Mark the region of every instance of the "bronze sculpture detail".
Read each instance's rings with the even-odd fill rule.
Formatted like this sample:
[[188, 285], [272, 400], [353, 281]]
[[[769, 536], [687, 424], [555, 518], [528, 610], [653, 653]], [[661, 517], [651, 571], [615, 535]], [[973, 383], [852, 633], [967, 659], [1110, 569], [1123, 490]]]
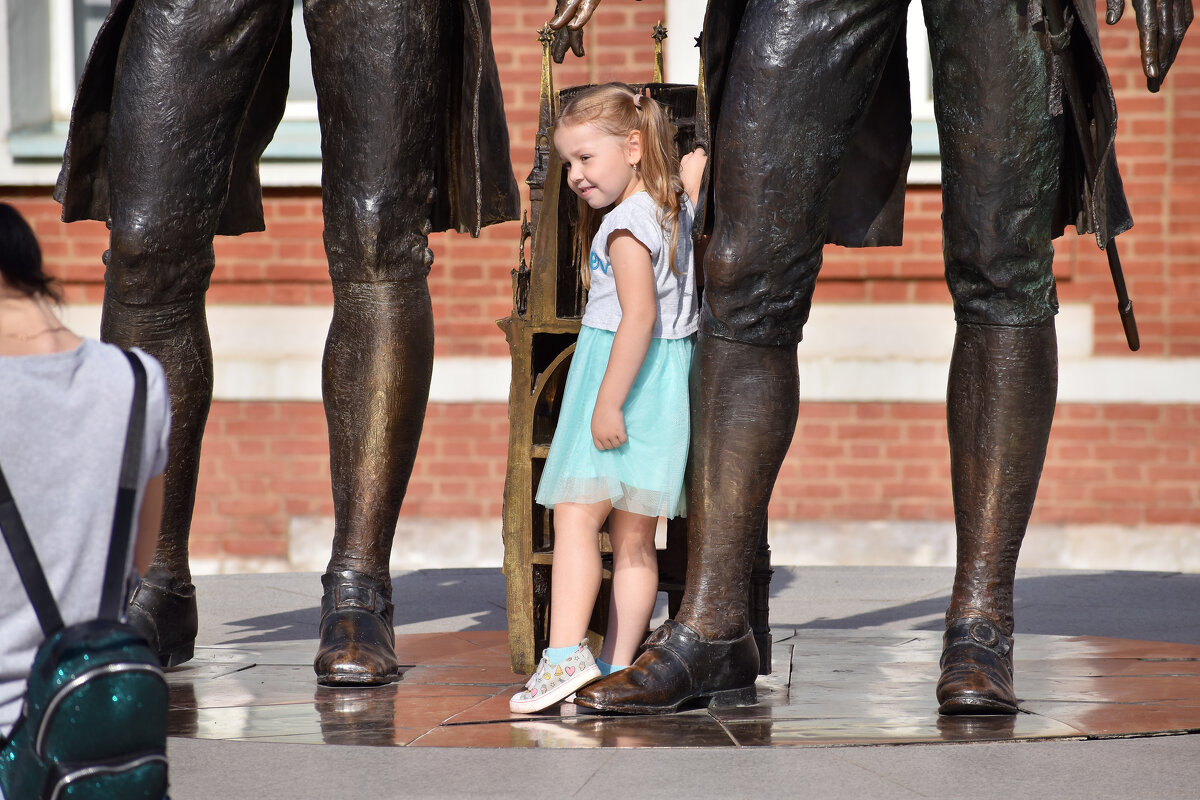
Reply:
[[[323, 581], [321, 644], [314, 666], [320, 683], [379, 684], [396, 678], [388, 565], [392, 540], [422, 426], [433, 360], [433, 324], [427, 277], [432, 264], [427, 235], [454, 227], [478, 235], [481, 226], [516, 218], [519, 205], [490, 33], [488, 0], [305, 0], [304, 19], [312, 49], [322, 141], [325, 242], [335, 301], [323, 362], [323, 393], [329, 430], [335, 525], [332, 556]], [[203, 303], [213, 265], [212, 236], [264, 229], [257, 164], [282, 115], [288, 82], [292, 0], [211, 3], [204, 0], [116, 0], [97, 37], [80, 85], [57, 194], [66, 221], [88, 218], [110, 222], [102, 334], [108, 342], [144, 347], [166, 367], [174, 420], [162, 536], [154, 562], [130, 607], [130, 618], [143, 629], [168, 665], [190, 659], [197, 626], [187, 549], [201, 438], [212, 395], [212, 360]]]
[[[744, 703], [755, 676], [745, 598], [757, 535], [798, 415], [799, 380], [796, 353], [826, 242], [855, 246], [899, 244], [908, 156], [909, 109], [904, 35], [907, 3], [902, 0], [709, 0], [701, 53], [713, 130], [710, 191], [701, 208], [713, 233], [705, 260], [706, 294], [693, 377], [693, 430], [687, 581], [680, 613], [651, 637], [634, 667], [579, 690], [578, 704], [617, 713], [664, 712], [695, 700]], [[1102, 248], [1131, 224], [1113, 154], [1115, 103], [1099, 50], [1093, 3], [1077, 0], [1060, 6], [1035, 0], [981, 4], [924, 0], [942, 159], [944, 256], [957, 325], [947, 400], [958, 555], [936, 697], [942, 714], [1012, 714], [1017, 710], [1012, 674], [1012, 596], [1016, 562], [1038, 485], [1056, 400], [1057, 353], [1051, 240], [1069, 224], [1094, 233]], [[1191, 0], [1136, 0], [1147, 87], [1158, 90], [1192, 18]], [[563, 30], [556, 53], [562, 57], [600, 0], [560, 0], [552, 25]], [[1109, 0], [1108, 23], [1121, 18], [1123, 0]]]

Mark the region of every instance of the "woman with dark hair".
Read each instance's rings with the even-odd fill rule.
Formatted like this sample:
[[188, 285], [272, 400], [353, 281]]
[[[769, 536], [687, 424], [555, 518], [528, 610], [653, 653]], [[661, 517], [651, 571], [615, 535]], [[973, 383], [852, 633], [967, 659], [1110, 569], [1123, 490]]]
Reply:
[[54, 280], [43, 272], [41, 251], [33, 231], [17, 210], [7, 203], [0, 203], [0, 273], [3, 277], [5, 289], [14, 289], [30, 297], [44, 297], [61, 303], [62, 295]]
[[[97, 617], [135, 378], [121, 349], [70, 332], [57, 313], [62, 294], [54, 280], [43, 271], [41, 251], [32, 229], [15, 208], [0, 202], [0, 465], [67, 626]], [[30, 665], [44, 635], [6, 547], [0, 547], [0, 741], [18, 717]], [[163, 371], [156, 359], [135, 350], [147, 372], [146, 425], [135, 508], [140, 508], [130, 554], [138, 571], [148, 566], [157, 538], [162, 502], [162, 474], [166, 461], [169, 408]]]

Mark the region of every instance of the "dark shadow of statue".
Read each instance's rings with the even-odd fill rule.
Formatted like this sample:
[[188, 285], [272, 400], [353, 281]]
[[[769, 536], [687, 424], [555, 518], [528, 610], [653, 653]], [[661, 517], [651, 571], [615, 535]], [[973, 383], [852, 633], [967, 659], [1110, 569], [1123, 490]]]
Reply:
[[[516, 217], [519, 207], [490, 32], [488, 0], [305, 0], [304, 20], [311, 46], [322, 141], [324, 234], [335, 307], [323, 359], [323, 394], [329, 431], [335, 531], [322, 602], [321, 643], [314, 666], [320, 683], [375, 684], [396, 679], [388, 564], [394, 531], [422, 429], [433, 360], [433, 322], [427, 278], [432, 262], [428, 234], [453, 228], [477, 235], [482, 226]], [[98, 219], [111, 225], [101, 336], [107, 341], [144, 348], [163, 363], [169, 381], [173, 417], [162, 536], [153, 565], [130, 605], [130, 617], [157, 647], [165, 665], [191, 658], [197, 622], [187, 549], [203, 430], [212, 398], [212, 358], [204, 310], [205, 294], [214, 265], [213, 237], [264, 229], [257, 162], [282, 116], [288, 84], [292, 0], [116, 0], [97, 37], [81, 82], [56, 196], [63, 205], [63, 220]]]
[[[746, 616], [747, 581], [771, 491], [794, 432], [800, 391], [796, 354], [826, 242], [852, 246], [899, 245], [910, 134], [904, 0], [709, 0], [702, 46], [712, 132], [709, 193], [699, 210], [712, 232], [704, 264], [706, 293], [693, 376], [688, 568], [681, 611], [651, 636], [635, 666], [578, 691], [577, 703], [606, 712], [662, 713], [699, 699], [715, 703], [743, 701], [757, 674], [757, 653]], [[1057, 354], [1051, 241], [1069, 224], [1096, 235], [1101, 248], [1131, 225], [1113, 152], [1115, 102], [1099, 50], [1093, 0], [1010, 0], [985, 4], [924, 0], [941, 152], [944, 257], [957, 323], [947, 400], [958, 561], [948, 611], [937, 696], [941, 714], [1015, 714], [1012, 680], [1013, 587], [1016, 562], [1039, 482], [1056, 400]], [[1158, 90], [1192, 18], [1191, 0], [1135, 0], [1148, 88]], [[552, 25], [562, 32], [555, 55], [563, 56], [600, 0], [560, 0]], [[1109, 0], [1108, 22], [1120, 18], [1124, 0]]]

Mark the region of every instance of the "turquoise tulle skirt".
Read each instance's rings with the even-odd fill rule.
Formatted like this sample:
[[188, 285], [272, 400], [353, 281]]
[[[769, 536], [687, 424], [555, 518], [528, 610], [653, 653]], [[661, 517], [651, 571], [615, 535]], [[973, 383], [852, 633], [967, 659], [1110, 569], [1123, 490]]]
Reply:
[[536, 502], [548, 509], [561, 502], [592, 503], [609, 499], [613, 507], [648, 516], [686, 516], [686, 500], [683, 484], [689, 441], [689, 408], [688, 379], [694, 346], [694, 336], [681, 339], [652, 339], [648, 353], [623, 408], [628, 441], [616, 449], [598, 450], [593, 444], [590, 425], [595, 402], [608, 362], [615, 333], [584, 326], [581, 330], [568, 375], [558, 422], [536, 495]]

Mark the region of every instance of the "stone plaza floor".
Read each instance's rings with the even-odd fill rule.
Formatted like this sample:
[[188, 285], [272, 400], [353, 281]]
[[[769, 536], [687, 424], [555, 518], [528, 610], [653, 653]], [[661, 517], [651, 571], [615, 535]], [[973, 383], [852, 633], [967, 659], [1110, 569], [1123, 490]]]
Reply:
[[504, 585], [499, 570], [435, 570], [394, 574], [400, 681], [379, 688], [335, 689], [316, 686], [311, 666], [319, 612], [319, 577], [310, 573], [197, 578], [202, 623], [195, 659], [169, 672], [172, 797], [424, 797], [609, 796], [617, 791], [659, 797], [1200, 797], [1200, 682], [1200, 575], [1174, 573], [1023, 571], [1017, 581], [1016, 683], [1021, 712], [1014, 717], [938, 717], [933, 693], [950, 570], [938, 568], [777, 567], [771, 596], [772, 672], [758, 680], [758, 702], [749, 708], [695, 709], [664, 716], [616, 717], [584, 714], [568, 703], [535, 715], [510, 714], [506, 702], [526, 678], [510, 671], [504, 608]]

